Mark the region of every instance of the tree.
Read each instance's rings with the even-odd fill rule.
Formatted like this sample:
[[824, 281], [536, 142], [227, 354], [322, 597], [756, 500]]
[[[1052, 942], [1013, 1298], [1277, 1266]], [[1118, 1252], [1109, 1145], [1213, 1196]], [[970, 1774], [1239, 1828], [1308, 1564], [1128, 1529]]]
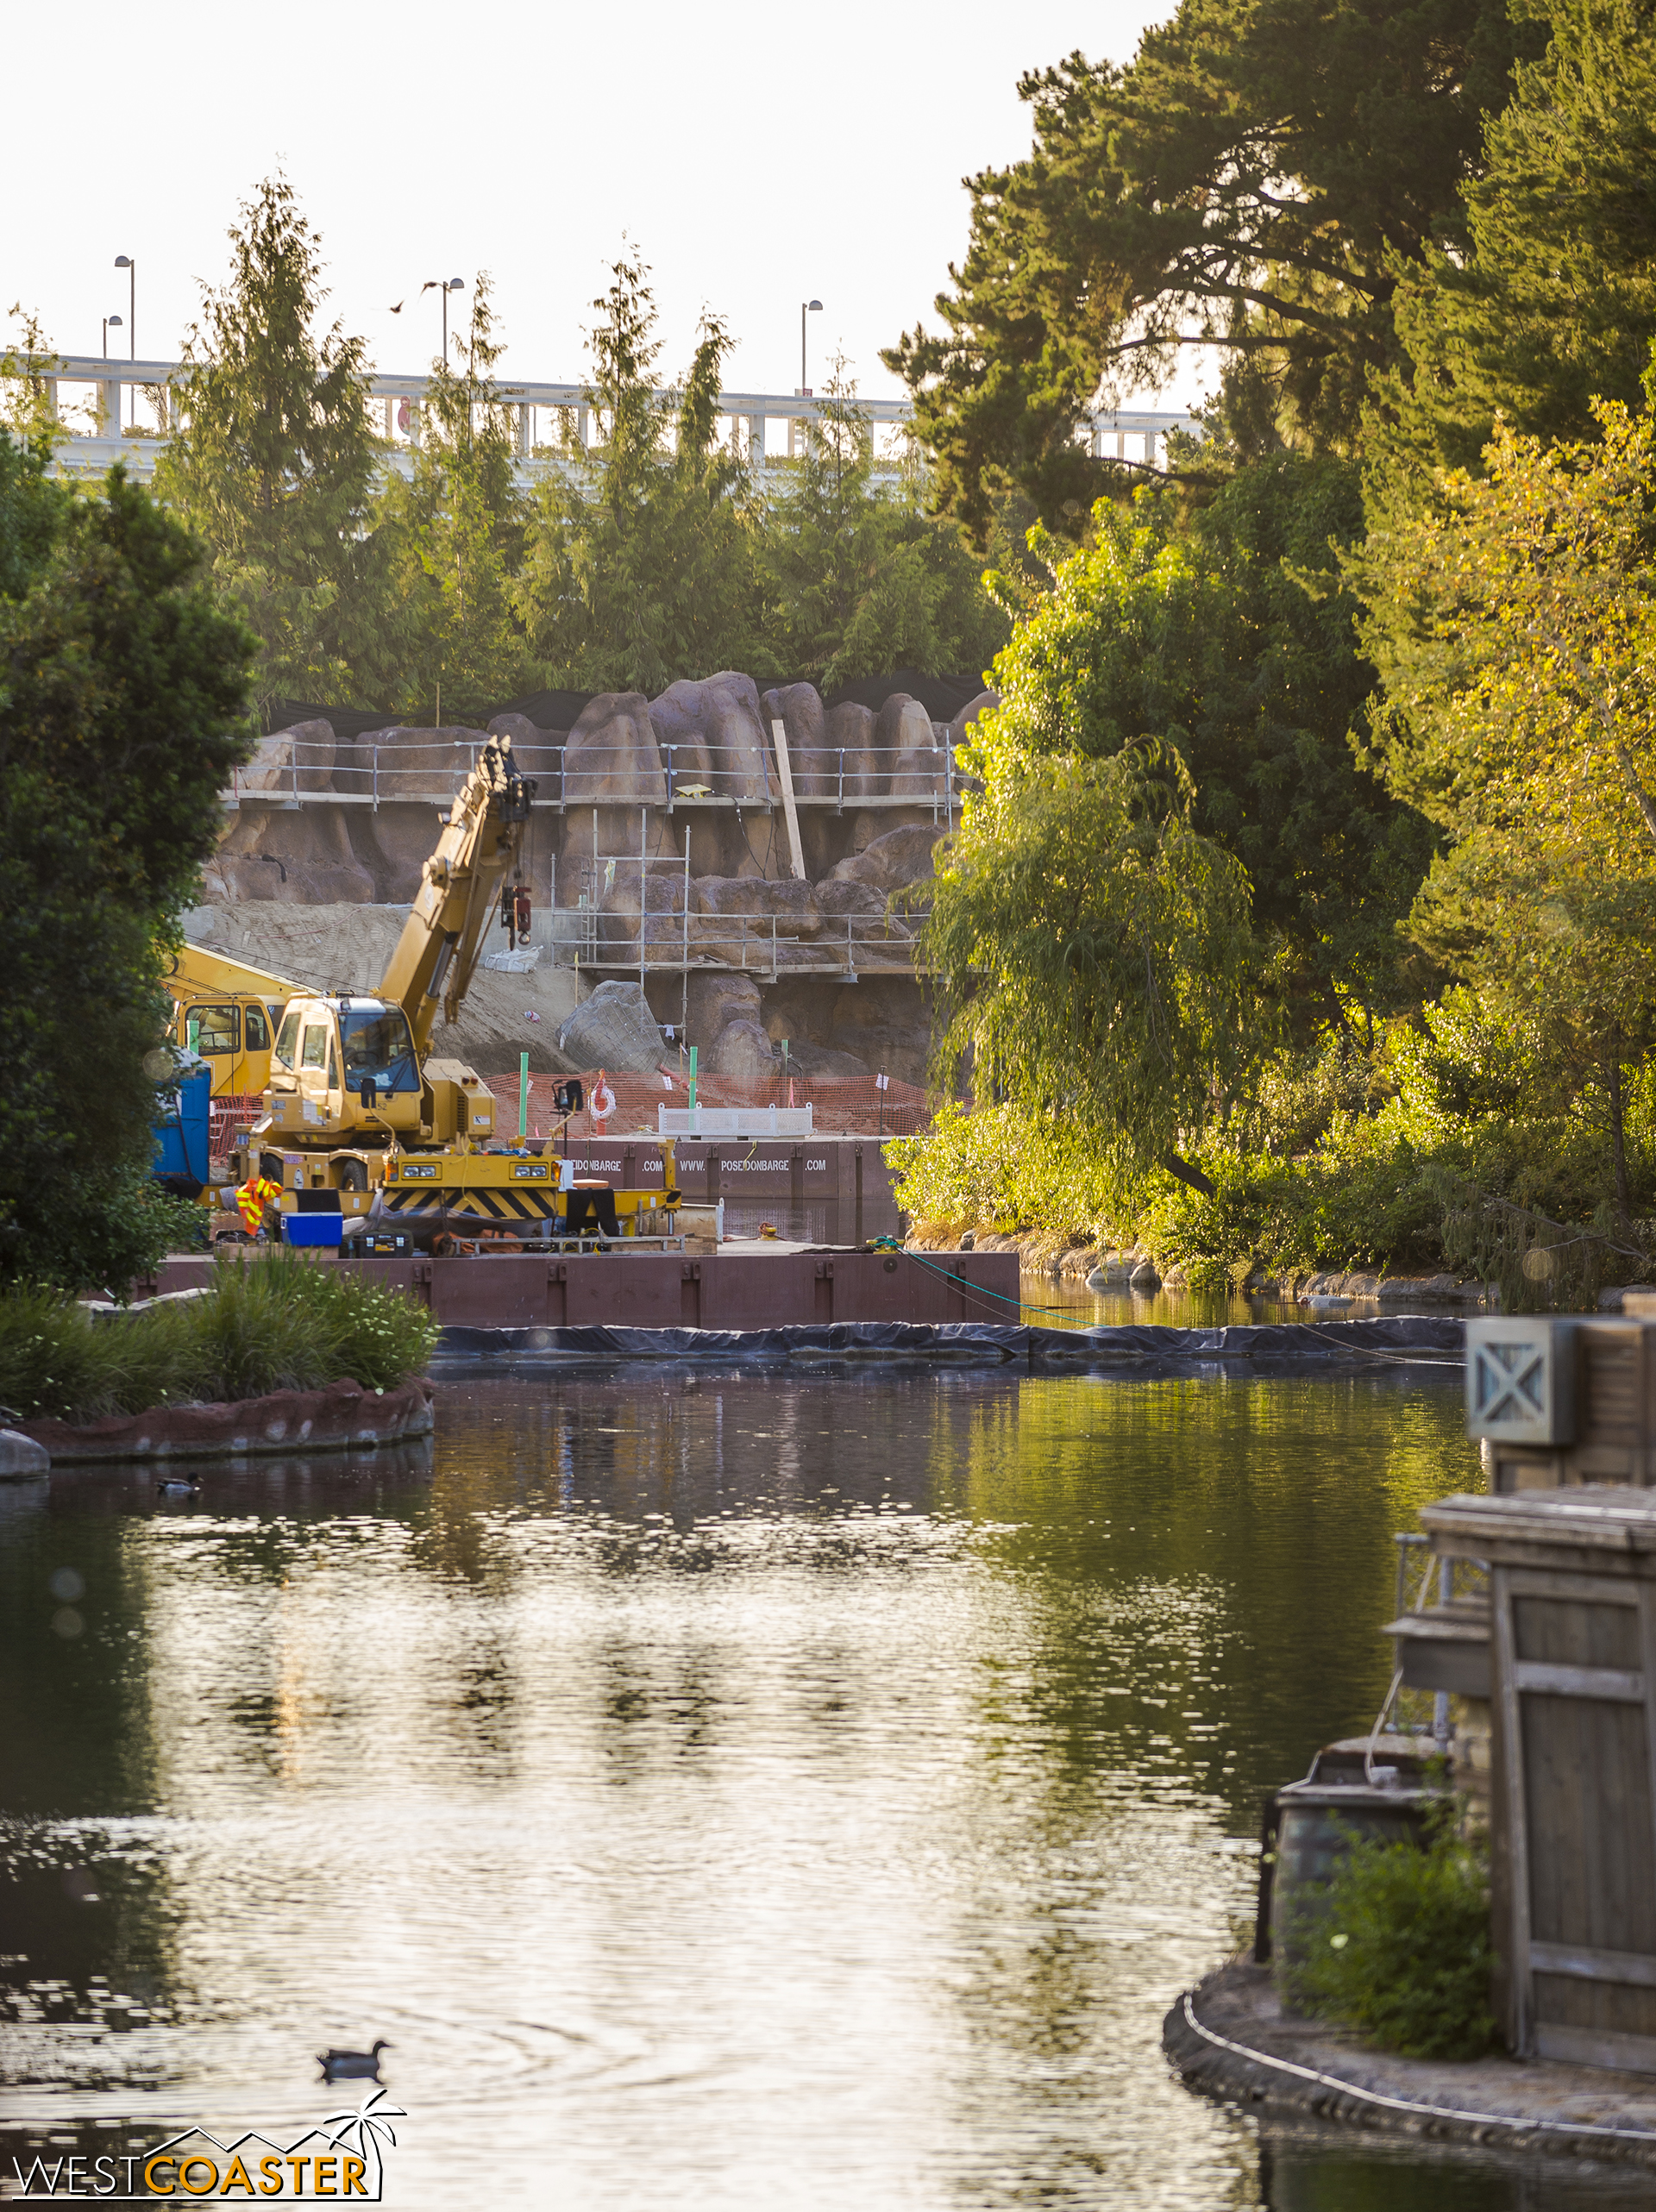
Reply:
[[924, 516], [924, 477], [914, 459], [897, 480], [875, 481], [871, 418], [860, 408], [843, 360], [837, 360], [815, 418], [806, 423], [803, 453], [765, 517], [761, 558], [767, 593], [766, 640], [781, 669], [811, 680], [825, 692], [867, 674], [904, 666], [933, 674], [986, 666], [1007, 639], [1009, 622], [982, 591], [978, 570], [955, 523]]
[[884, 357], [913, 391], [920, 433], [937, 457], [939, 504], [982, 536], [998, 478], [1019, 483], [1051, 527], [1077, 527], [1113, 473], [1076, 442], [1076, 427], [1101, 390], [1107, 399], [1164, 381], [1182, 348], [1217, 348], [1226, 366], [1226, 416], [1247, 453], [1289, 442], [1315, 452], [1350, 449], [1368, 377], [1396, 359], [1391, 305], [1400, 272], [1463, 236], [1459, 187], [1480, 160], [1480, 117], [1505, 105], [1515, 48], [1540, 44], [1532, 26], [1512, 27], [1499, 0], [1410, 0], [1364, 8], [1352, 0], [1182, 0], [1171, 22], [1145, 33], [1128, 67], [1090, 64], [1079, 53], [1019, 83], [1034, 115], [1035, 147], [1026, 160], [968, 179], [973, 210], [968, 254], [937, 303], [942, 334], [915, 329]]
[[1602, 1087], [1620, 1212], [1628, 1212], [1624, 1072], [1642, 1066], [1656, 1032], [1656, 713], [1647, 675], [1656, 642], [1656, 367], [1641, 410], [1596, 402], [1598, 438], [1552, 444], [1499, 425], [1484, 456], [1485, 475], [1440, 471], [1433, 504], [1377, 529], [1349, 566], [1369, 605], [1364, 632], [1386, 680], [1386, 705], [1375, 722], [1374, 755], [1390, 787], [1445, 826], [1456, 845], [1427, 884], [1410, 924], [1414, 935], [1534, 1031], [1544, 1060], [1569, 1093]]
[[1158, 1163], [1204, 1189], [1212, 1186], [1182, 1157], [1228, 1097], [1260, 1043], [1250, 1019], [1248, 885], [1239, 863], [1193, 829], [1195, 787], [1176, 751], [1151, 741], [1101, 760], [1030, 748], [1019, 702], [1011, 699], [976, 724], [973, 765], [983, 774], [983, 789], [966, 799], [960, 831], [944, 850], [921, 943], [936, 978], [943, 1022], [938, 1068], [946, 1087], [962, 1055], [970, 1054], [975, 1092], [1031, 1115], [1052, 1116], [1094, 1141], [1120, 1182]]
[[452, 342], [463, 369], [456, 375], [447, 359], [436, 363], [421, 411], [421, 434], [409, 482], [392, 478], [378, 510], [387, 542], [392, 587], [403, 609], [408, 639], [392, 691], [405, 712], [440, 719], [445, 696], [452, 716], [463, 720], [519, 688], [525, 669], [524, 630], [515, 614], [514, 580], [524, 553], [524, 506], [515, 481], [509, 405], [501, 398], [493, 373], [502, 349], [495, 338], [490, 279], [481, 272], [473, 290], [469, 330]]
[[15, 302], [9, 314], [23, 327], [22, 348], [9, 347], [0, 354], [0, 430], [7, 431], [20, 447], [53, 451], [72, 435], [53, 406], [48, 382], [60, 359], [48, 342], [36, 316]]
[[516, 602], [550, 681], [581, 689], [659, 692], [674, 679], [764, 664], [753, 561], [753, 487], [738, 454], [716, 442], [722, 366], [731, 339], [718, 316], [704, 316], [689, 370], [676, 393], [658, 394], [655, 383], [662, 351], [649, 271], [637, 254], [624, 254], [613, 266], [610, 291], [593, 304], [599, 318], [590, 333], [595, 376], [586, 395], [604, 437], [596, 454], [572, 453], [564, 473], [549, 477], [539, 488]]
[[1529, 1047], [1525, 1113], [1534, 1118], [1588, 1112], [1608, 1148], [1617, 1216], [1625, 1225], [1634, 1213], [1626, 1136], [1630, 1090], [1656, 1043], [1656, 855], [1626, 874], [1606, 869], [1603, 851], [1590, 837], [1569, 840], [1487, 830], [1474, 834], [1435, 865], [1411, 916], [1411, 932], [1476, 991], [1481, 1003]]
[[1636, 849], [1640, 866], [1656, 846], [1656, 715], [1647, 674], [1656, 646], [1656, 370], [1644, 408], [1636, 412], [1616, 402], [1595, 405], [1600, 438], [1551, 444], [1498, 424], [1479, 479], [1463, 470], [1440, 473], [1433, 505], [1389, 521], [1347, 556], [1347, 575], [1366, 602], [1362, 636], [1385, 681], [1386, 705], [1375, 719], [1371, 752], [1389, 787], [1462, 840], [1479, 830], [1595, 836], [1607, 867], [1625, 873]]
[[204, 550], [116, 467], [100, 498], [82, 498], [48, 478], [47, 454], [0, 436], [0, 906], [7, 916], [7, 957], [0, 974], [0, 1278], [122, 1287], [158, 1255], [157, 1211], [147, 1200], [157, 1093], [141, 1062], [164, 1031], [160, 953], [217, 840], [220, 790], [250, 749], [244, 733], [254, 637], [204, 583]]
[[155, 494], [210, 546], [214, 581], [232, 596], [260, 642], [255, 698], [261, 715], [280, 696], [348, 705], [372, 700], [396, 657], [398, 640], [385, 600], [380, 551], [367, 529], [380, 448], [371, 427], [363, 340], [317, 326], [324, 299], [319, 239], [283, 176], [267, 179], [229, 232], [233, 260], [229, 283], [204, 296], [202, 321], [192, 328], [183, 353], [189, 369], [175, 395], [182, 423], [157, 462]]
[[1432, 498], [1428, 473], [1440, 465], [1477, 470], [1499, 416], [1518, 433], [1565, 439], [1592, 436], [1595, 397], [1635, 403], [1656, 324], [1656, 208], [1648, 185], [1656, 160], [1656, 24], [1647, 0], [1556, 0], [1546, 56], [1518, 67], [1511, 104], [1488, 122], [1486, 166], [1465, 186], [1468, 237], [1461, 252], [1431, 251], [1402, 279], [1396, 304], [1399, 338], [1410, 366], [1390, 375], [1376, 406], [1369, 446], [1371, 510], [1383, 520], [1395, 505]]
[[1247, 870], [1258, 953], [1306, 1026], [1345, 1019], [1346, 1006], [1387, 1012], [1413, 996], [1395, 929], [1424, 872], [1432, 841], [1421, 818], [1388, 793], [1353, 755], [1351, 733], [1364, 716], [1375, 674], [1356, 649], [1355, 602], [1330, 564], [1329, 542], [1350, 543], [1360, 526], [1357, 473], [1348, 463], [1281, 456], [1245, 467], [1211, 504], [1185, 523], [1172, 494], [1144, 489], [1126, 511], [1099, 503], [1092, 546], [1066, 558], [1039, 532], [1031, 540], [1051, 562], [1051, 587], [996, 663], [995, 680], [1032, 751], [1112, 758], [1148, 734], [1176, 747], [1195, 783], [1195, 824]]

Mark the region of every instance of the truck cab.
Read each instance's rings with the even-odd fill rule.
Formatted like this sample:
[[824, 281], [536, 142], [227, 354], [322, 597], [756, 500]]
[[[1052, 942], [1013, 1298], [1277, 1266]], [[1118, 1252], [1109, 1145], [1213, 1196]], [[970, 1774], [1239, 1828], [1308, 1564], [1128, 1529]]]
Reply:
[[370, 1145], [417, 1137], [422, 1127], [423, 1081], [407, 1018], [401, 1008], [374, 996], [301, 997], [288, 1003], [271, 1055], [271, 1075], [265, 1099], [273, 1141], [337, 1143], [342, 1137]]

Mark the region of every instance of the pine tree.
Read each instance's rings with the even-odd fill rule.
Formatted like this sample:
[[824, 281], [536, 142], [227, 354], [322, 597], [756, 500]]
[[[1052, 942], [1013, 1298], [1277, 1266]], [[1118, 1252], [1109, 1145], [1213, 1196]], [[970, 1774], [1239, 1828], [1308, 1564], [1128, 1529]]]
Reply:
[[954, 522], [924, 516], [925, 479], [916, 454], [897, 480], [875, 477], [872, 425], [841, 359], [832, 367], [817, 416], [805, 425], [803, 452], [766, 514], [761, 561], [767, 589], [767, 636], [782, 667], [825, 692], [862, 676], [902, 667], [934, 674], [985, 668], [1009, 635], [1007, 618], [982, 592], [978, 571]]
[[229, 283], [208, 294], [183, 352], [188, 370], [175, 396], [183, 424], [157, 462], [156, 495], [210, 547], [213, 580], [232, 596], [260, 642], [254, 703], [263, 715], [282, 697], [326, 703], [369, 702], [394, 650], [377, 549], [366, 535], [380, 452], [371, 425], [363, 340], [317, 324], [324, 299], [319, 239], [282, 175], [266, 179], [229, 232], [233, 262]]
[[615, 262], [610, 291], [593, 304], [599, 317], [590, 335], [594, 374], [586, 395], [602, 441], [593, 453], [572, 452], [564, 468], [541, 486], [516, 602], [550, 681], [587, 690], [634, 689], [655, 695], [674, 680], [735, 667], [764, 674], [768, 657], [759, 636], [751, 532], [756, 525], [751, 478], [739, 454], [717, 440], [722, 367], [731, 342], [726, 324], [716, 315], [703, 316], [691, 364], [675, 393], [656, 387], [662, 349], [648, 267], [635, 253]]
[[470, 718], [518, 689], [526, 673], [523, 631], [513, 610], [513, 581], [524, 552], [524, 512], [515, 477], [510, 405], [501, 397], [494, 373], [502, 350], [495, 334], [490, 279], [482, 272], [474, 285], [469, 329], [452, 342], [462, 366], [458, 374], [448, 360], [436, 361], [421, 411], [420, 440], [413, 455], [411, 480], [391, 479], [378, 510], [406, 636], [392, 695], [409, 717]]
[[1368, 378], [1396, 360], [1391, 304], [1400, 273], [1464, 235], [1460, 186], [1481, 160], [1481, 116], [1506, 105], [1514, 49], [1538, 51], [1541, 37], [1490, 0], [1183, 0], [1170, 21], [1146, 33], [1128, 67], [1090, 64], [1079, 53], [1019, 85], [1033, 112], [1035, 146], [1027, 160], [973, 178], [969, 248], [937, 305], [942, 333], [913, 330], [884, 357], [913, 390], [919, 429], [938, 461], [939, 503], [982, 536], [995, 482], [1008, 476], [1026, 491], [1050, 526], [1077, 532], [1113, 472], [1076, 442], [1076, 426], [1092, 403], [1163, 383], [1184, 348], [1215, 349], [1226, 368], [1226, 418], [1245, 455], [1288, 443], [1310, 451], [1351, 451]]
[[1488, 124], [1486, 167], [1465, 189], [1468, 249], [1454, 257], [1437, 251], [1402, 281], [1396, 304], [1398, 334], [1412, 368], [1389, 379], [1371, 440], [1371, 504], [1377, 512], [1429, 496], [1428, 473], [1436, 467], [1477, 468], [1499, 414], [1517, 432], [1565, 440], [1594, 435], [1593, 399], [1636, 400], [1656, 323], [1656, 20], [1647, 0], [1559, 0], [1546, 57], [1518, 69], [1512, 103]]

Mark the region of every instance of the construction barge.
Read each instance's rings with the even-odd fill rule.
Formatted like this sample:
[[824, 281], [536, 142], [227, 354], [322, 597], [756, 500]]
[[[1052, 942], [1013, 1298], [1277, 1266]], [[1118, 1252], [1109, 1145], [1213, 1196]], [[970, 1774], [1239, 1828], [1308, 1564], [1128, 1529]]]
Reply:
[[[756, 1241], [698, 1252], [608, 1251], [350, 1256], [322, 1250], [307, 1255], [308, 1264], [348, 1269], [362, 1278], [414, 1297], [445, 1327], [516, 1330], [598, 1325], [754, 1331], [800, 1324], [1017, 1322], [1020, 1313], [1018, 1256], [1010, 1253], [949, 1253], [944, 1264], [912, 1253]], [[215, 1261], [191, 1256], [168, 1259], [136, 1291], [141, 1297], [208, 1286]]]

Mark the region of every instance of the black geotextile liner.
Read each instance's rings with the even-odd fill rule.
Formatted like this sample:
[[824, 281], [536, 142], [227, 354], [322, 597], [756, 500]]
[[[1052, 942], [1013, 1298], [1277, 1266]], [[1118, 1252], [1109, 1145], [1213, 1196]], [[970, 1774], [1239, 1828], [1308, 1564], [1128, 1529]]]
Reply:
[[1453, 1316], [1397, 1316], [1360, 1320], [1229, 1325], [1201, 1330], [1144, 1325], [1065, 1331], [989, 1323], [795, 1325], [753, 1331], [600, 1325], [508, 1328], [445, 1326], [436, 1357], [438, 1366], [503, 1359], [513, 1362], [717, 1361], [724, 1364], [888, 1363], [903, 1360], [953, 1364], [1063, 1365], [1157, 1370], [1275, 1366], [1358, 1368], [1392, 1364], [1458, 1366], [1464, 1350], [1464, 1322]]

